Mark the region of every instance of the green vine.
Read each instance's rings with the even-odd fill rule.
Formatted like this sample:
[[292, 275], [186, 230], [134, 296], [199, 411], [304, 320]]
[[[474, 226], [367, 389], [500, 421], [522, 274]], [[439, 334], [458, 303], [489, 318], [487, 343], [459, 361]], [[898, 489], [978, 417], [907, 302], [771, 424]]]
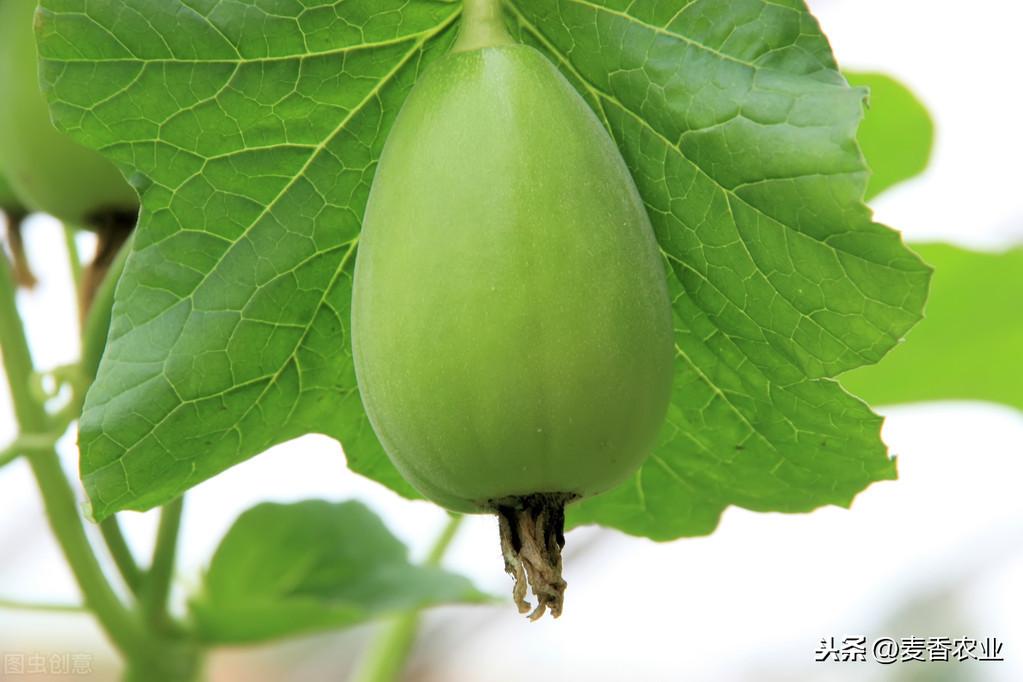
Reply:
[[[141, 596], [138, 604], [124, 602], [101, 567], [94, 548], [89, 541], [73, 488], [61, 465], [55, 445], [68, 423], [50, 415], [32, 387], [36, 374], [16, 299], [16, 284], [8, 258], [0, 256], [0, 348], [20, 436], [0, 454], [0, 466], [20, 456], [27, 460], [41, 495], [48, 521], [83, 596], [82, 607], [23, 603], [11, 600], [0, 600], [0, 607], [51, 611], [86, 610], [94, 616], [114, 647], [123, 654], [128, 663], [127, 679], [182, 682], [196, 678], [201, 660], [201, 652], [198, 646], [168, 626], [170, 619], [166, 605], [173, 569], [181, 510], [181, 499], [164, 509], [152, 565], [146, 574], [140, 574], [117, 522], [111, 519], [102, 526], [103, 536], [128, 587]], [[111, 297], [96, 301], [101, 305], [108, 305]], [[111, 276], [116, 277], [119, 271], [115, 268]]]

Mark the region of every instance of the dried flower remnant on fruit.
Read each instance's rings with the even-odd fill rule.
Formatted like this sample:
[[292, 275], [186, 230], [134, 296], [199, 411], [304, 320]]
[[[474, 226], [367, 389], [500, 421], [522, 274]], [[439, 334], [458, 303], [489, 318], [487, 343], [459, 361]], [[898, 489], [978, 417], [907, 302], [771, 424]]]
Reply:
[[[564, 530], [564, 506], [576, 496], [568, 494], [535, 494], [519, 498], [511, 498], [493, 502], [499, 521], [502, 552], [506, 571], [514, 579], [513, 598], [521, 614], [529, 613], [530, 620], [538, 620], [548, 608], [554, 618], [560, 616], [563, 608], [564, 594], [567, 584], [562, 577], [562, 549], [565, 543]], [[526, 599], [527, 583], [538, 602], [534, 609]]]

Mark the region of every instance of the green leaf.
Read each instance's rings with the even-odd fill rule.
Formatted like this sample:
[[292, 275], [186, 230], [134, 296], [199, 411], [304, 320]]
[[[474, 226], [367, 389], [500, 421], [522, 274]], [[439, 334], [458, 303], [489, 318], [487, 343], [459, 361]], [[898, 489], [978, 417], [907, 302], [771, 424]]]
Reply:
[[437, 568], [409, 564], [405, 546], [389, 532], [377, 516], [358, 502], [333, 503], [312, 500], [289, 504], [264, 503], [247, 510], [235, 522], [217, 548], [204, 579], [202, 593], [189, 602], [199, 636], [206, 643], [237, 643], [258, 641], [328, 629], [347, 627], [390, 613], [454, 602], [480, 603], [491, 598], [474, 588], [468, 579]]
[[934, 139], [934, 124], [926, 108], [910, 89], [890, 76], [878, 73], [844, 71], [844, 75], [851, 85], [869, 87], [869, 109], [857, 135], [860, 146], [872, 172], [865, 195], [868, 200], [887, 189], [923, 172], [929, 163]]
[[419, 72], [452, 42], [459, 5], [427, 0], [351, 0], [332, 2], [209, 3], [178, 0], [43, 0], [38, 32], [44, 81], [58, 125], [84, 143], [103, 150], [125, 169], [144, 199], [138, 234], [116, 294], [109, 342], [80, 422], [81, 474], [97, 520], [121, 508], [144, 509], [163, 503], [199, 482], [276, 444], [308, 432], [323, 432], [343, 441], [350, 467], [409, 495], [415, 494], [388, 462], [369, 426], [357, 393], [348, 339], [351, 274], [363, 208], [384, 135]]
[[831, 380], [774, 380], [770, 372], [757, 367], [743, 351], [741, 345], [725, 336], [691, 299], [681, 294], [676, 299], [676, 345], [678, 352], [672, 402], [659, 444], [646, 463], [623, 486], [570, 507], [569, 526], [598, 523], [657, 540], [708, 534], [716, 528], [721, 512], [730, 504], [757, 511], [806, 512], [828, 503], [848, 508], [855, 494], [874, 481], [896, 478], [895, 467], [879, 437], [882, 419]]
[[913, 247], [936, 270], [924, 320], [903, 344], [877, 365], [856, 370], [842, 377], [843, 385], [875, 404], [890, 404], [937, 400], [975, 400], [999, 402], [1023, 410], [1023, 248], [1018, 247], [1003, 253], [976, 252], [946, 244], [920, 244]]
[[[897, 348], [879, 364], [850, 372], [841, 379], [844, 386], [876, 405], [941, 400], [978, 400], [998, 402], [1023, 410], [1023, 364], [1019, 350], [1023, 345], [1023, 248], [1001, 253], [974, 252], [951, 244], [914, 244], [914, 250], [936, 269], [924, 321], [912, 333], [906, 344]], [[874, 172], [867, 194], [876, 193], [919, 173], [927, 166], [933, 141], [933, 124], [925, 108], [905, 86], [882, 74], [846, 73], [849, 83], [871, 87], [871, 107], [857, 137]]]
[[801, 2], [715, 1], [636, 3], [619, 0], [516, 0], [509, 5], [521, 38], [547, 51], [598, 113], [619, 145], [646, 202], [665, 255], [679, 283], [675, 303], [678, 357], [673, 403], [659, 447], [632, 480], [615, 490], [574, 506], [570, 523], [599, 523], [660, 540], [711, 532], [724, 508], [731, 504], [762, 511], [806, 511], [824, 504], [849, 505], [854, 495], [873, 481], [895, 477], [894, 465], [879, 438], [880, 419], [828, 377], [879, 360], [920, 317], [930, 272], [889, 228], [873, 223], [862, 200], [867, 174], [855, 137], [865, 91], [848, 87], [814, 18]]
[[[269, 0], [258, 5], [204, 4], [203, 15], [181, 0], [43, 0], [41, 52], [54, 115], [63, 128], [122, 163], [144, 193], [140, 234], [117, 294], [111, 340], [82, 421], [82, 476], [99, 517], [121, 508], [147, 508], [275, 443], [308, 431], [324, 431], [342, 440], [353, 468], [409, 494], [378, 446], [362, 412], [347, 350], [349, 274], [367, 187], [386, 130], [416, 74], [451, 42], [458, 5], [427, 1], [337, 2], [300, 14], [297, 0]], [[855, 140], [865, 91], [847, 86], [813, 17], [800, 1], [517, 0], [506, 2], [509, 20], [524, 40], [546, 51], [593, 107], [620, 145], [650, 211], [675, 286], [678, 353], [675, 399], [658, 450], [633, 481], [606, 495], [576, 506], [573, 523], [595, 522], [660, 539], [709, 532], [730, 503], [761, 510], [804, 511], [827, 503], [845, 505], [869, 482], [895, 475], [879, 435], [879, 419], [831, 379], [841, 372], [879, 360], [919, 318], [930, 272], [889, 229], [874, 223], [862, 199], [868, 175]]]

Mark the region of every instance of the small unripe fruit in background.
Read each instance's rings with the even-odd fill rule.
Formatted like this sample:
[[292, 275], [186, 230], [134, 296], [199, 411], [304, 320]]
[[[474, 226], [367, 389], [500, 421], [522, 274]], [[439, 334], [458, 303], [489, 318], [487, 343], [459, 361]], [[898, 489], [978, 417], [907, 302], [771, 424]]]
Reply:
[[80, 226], [94, 227], [97, 222], [105, 223], [110, 214], [134, 214], [138, 205], [137, 195], [115, 166], [96, 151], [83, 147], [53, 127], [47, 105], [39, 86], [33, 19], [36, 3], [32, 0], [0, 0], [0, 174], [6, 177], [14, 193], [28, 210], [48, 213], [63, 221]]

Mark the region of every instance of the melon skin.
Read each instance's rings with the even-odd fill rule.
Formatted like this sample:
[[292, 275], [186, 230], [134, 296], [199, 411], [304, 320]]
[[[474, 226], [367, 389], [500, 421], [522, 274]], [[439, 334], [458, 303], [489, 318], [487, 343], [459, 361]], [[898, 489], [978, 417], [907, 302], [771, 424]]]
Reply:
[[138, 209], [138, 196], [117, 168], [97, 152], [81, 145], [53, 127], [45, 99], [39, 88], [34, 24], [35, 0], [0, 0], [0, 174], [6, 178], [14, 194], [27, 209], [45, 212], [72, 224], [91, 227], [109, 214], [131, 214]]
[[396, 467], [424, 496], [455, 512], [488, 512], [531, 496], [551, 494], [574, 500], [608, 490], [635, 471], [651, 450], [669, 404], [674, 350], [672, 316], [663, 263], [645, 208], [618, 149], [586, 103], [542, 54], [525, 45], [508, 45], [447, 54], [422, 74], [399, 114], [385, 144], [368, 200], [355, 268], [352, 316], [353, 352], [358, 383], [371, 424]]

